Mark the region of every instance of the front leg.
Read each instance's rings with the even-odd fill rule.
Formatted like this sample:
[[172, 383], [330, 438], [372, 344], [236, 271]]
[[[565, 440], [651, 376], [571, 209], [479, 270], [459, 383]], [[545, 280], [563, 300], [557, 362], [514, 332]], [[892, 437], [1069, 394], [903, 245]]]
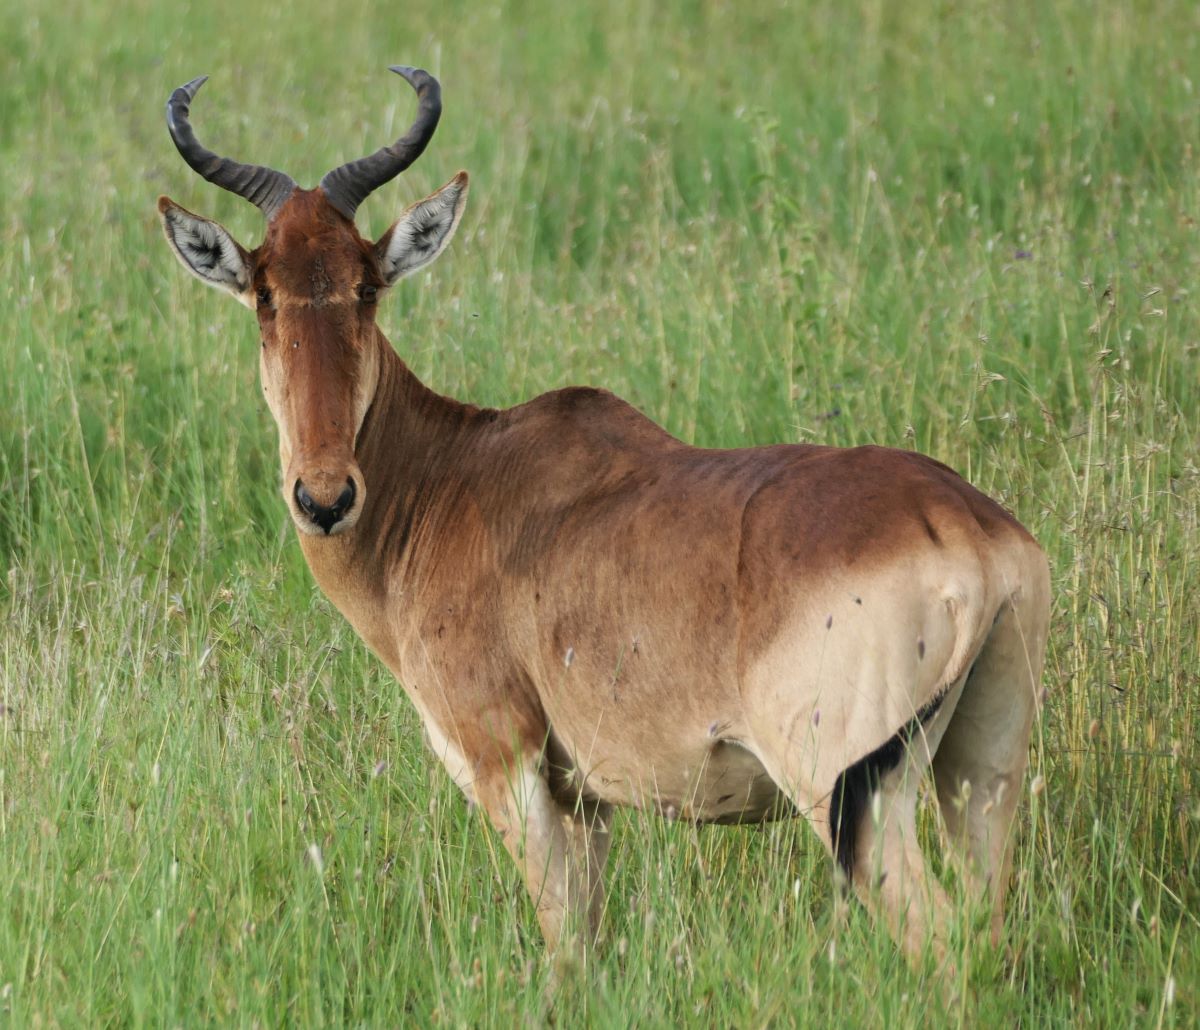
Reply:
[[480, 771], [473, 782], [473, 793], [520, 869], [549, 949], [582, 952], [594, 938], [603, 901], [602, 873], [610, 836], [595, 805], [572, 811], [555, 800], [540, 767], [540, 756], [526, 756], [513, 763]]
[[613, 806], [597, 800], [579, 799], [568, 815], [565, 824], [576, 866], [586, 878], [587, 890], [588, 942], [595, 943], [605, 903], [604, 872], [611, 841], [611, 823]]
[[571, 808], [555, 800], [543, 770], [543, 744], [545, 732], [507, 735], [511, 743], [490, 733], [470, 733], [460, 720], [453, 735], [444, 733], [433, 718], [425, 717], [425, 727], [432, 750], [467, 797], [482, 808], [520, 870], [535, 907], [541, 929], [551, 952], [561, 948], [579, 953], [594, 939], [604, 901], [602, 876], [609, 845], [610, 805], [582, 800]]

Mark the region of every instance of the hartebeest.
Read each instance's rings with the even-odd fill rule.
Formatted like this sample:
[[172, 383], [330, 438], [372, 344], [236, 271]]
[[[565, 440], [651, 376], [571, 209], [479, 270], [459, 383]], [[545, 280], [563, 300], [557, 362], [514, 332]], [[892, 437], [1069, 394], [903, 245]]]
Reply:
[[262, 388], [279, 429], [284, 497], [315, 580], [402, 684], [419, 712], [433, 749], [460, 788], [485, 811], [523, 873], [548, 943], [597, 924], [612, 805], [629, 805], [697, 821], [736, 823], [798, 811], [814, 826], [861, 897], [911, 953], [943, 953], [948, 901], [917, 846], [915, 822], [919, 780], [931, 766], [949, 842], [970, 888], [991, 905], [993, 936], [1000, 932], [1014, 817], [1021, 791], [1048, 627], [1049, 577], [1043, 550], [1010, 514], [936, 460], [901, 450], [790, 445], [716, 451], [684, 445], [613, 394], [588, 388], [563, 388], [506, 411], [481, 408], [440, 396], [419, 382], [375, 324], [380, 293], [441, 254], [461, 220], [468, 188], [464, 171], [407, 210], [377, 242], [364, 241], [353, 224], [358, 204], [420, 156], [441, 116], [440, 86], [427, 72], [395, 66], [420, 98], [415, 123], [396, 144], [330, 172], [310, 191], [278, 171], [219, 158], [196, 141], [188, 111], [203, 77], [174, 90], [166, 109], [170, 134], [185, 161], [204, 178], [256, 204], [268, 219], [264, 242], [249, 252], [218, 224], [159, 198], [166, 239], [185, 267], [258, 313]]

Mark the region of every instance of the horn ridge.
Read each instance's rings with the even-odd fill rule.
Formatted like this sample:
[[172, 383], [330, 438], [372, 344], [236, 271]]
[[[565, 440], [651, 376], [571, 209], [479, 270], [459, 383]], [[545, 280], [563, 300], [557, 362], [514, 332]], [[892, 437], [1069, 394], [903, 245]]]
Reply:
[[419, 104], [417, 114], [408, 131], [393, 144], [382, 148], [371, 155], [343, 165], [325, 175], [319, 185], [325, 192], [330, 203], [351, 221], [359, 205], [373, 191], [401, 173], [419, 158], [435, 132], [441, 113], [441, 94], [439, 81], [423, 69], [397, 65], [388, 68], [404, 78], [416, 92]]
[[190, 123], [190, 105], [196, 94], [209, 77], [200, 76], [172, 91], [166, 107], [168, 130], [176, 147], [186, 163], [206, 180], [240, 196], [259, 207], [269, 221], [296, 188], [295, 181], [283, 173], [264, 166], [245, 164], [221, 157], [204, 147], [197, 139]]

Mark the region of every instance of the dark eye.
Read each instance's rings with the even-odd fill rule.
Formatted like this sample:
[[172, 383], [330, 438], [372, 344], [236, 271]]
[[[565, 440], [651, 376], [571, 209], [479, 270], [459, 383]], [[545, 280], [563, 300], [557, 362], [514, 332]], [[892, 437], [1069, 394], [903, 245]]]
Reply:
[[270, 289], [266, 287], [260, 287], [257, 291], [257, 302], [259, 307], [269, 307], [272, 301], [272, 297]]
[[377, 298], [377, 288], [371, 284], [363, 283], [358, 288], [358, 297], [365, 303], [370, 304], [375, 302]]

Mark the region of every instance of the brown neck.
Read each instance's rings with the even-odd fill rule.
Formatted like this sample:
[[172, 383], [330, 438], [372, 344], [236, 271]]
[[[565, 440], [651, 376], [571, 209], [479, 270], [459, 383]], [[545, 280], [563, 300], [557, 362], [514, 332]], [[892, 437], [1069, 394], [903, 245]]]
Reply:
[[417, 379], [382, 333], [376, 330], [380, 372], [377, 389], [357, 437], [355, 453], [366, 484], [367, 500], [357, 525], [344, 536], [322, 537], [301, 535], [301, 546], [317, 581], [338, 605], [345, 590], [379, 595], [389, 583], [409, 582], [438, 562], [437, 549], [447, 537], [437, 529], [454, 518], [468, 494], [463, 469], [476, 465], [479, 435], [495, 415], [436, 393]]

